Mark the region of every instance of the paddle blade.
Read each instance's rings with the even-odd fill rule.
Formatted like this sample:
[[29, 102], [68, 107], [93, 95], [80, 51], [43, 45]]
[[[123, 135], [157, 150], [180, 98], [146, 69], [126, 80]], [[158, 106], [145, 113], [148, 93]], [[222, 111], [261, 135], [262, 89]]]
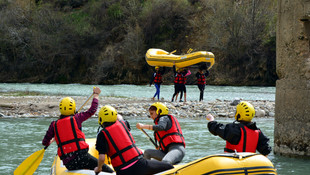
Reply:
[[14, 174], [15, 175], [31, 175], [35, 172], [42, 160], [44, 155], [45, 149], [40, 149], [42, 150], [37, 151], [31, 155], [26, 159], [15, 169]]

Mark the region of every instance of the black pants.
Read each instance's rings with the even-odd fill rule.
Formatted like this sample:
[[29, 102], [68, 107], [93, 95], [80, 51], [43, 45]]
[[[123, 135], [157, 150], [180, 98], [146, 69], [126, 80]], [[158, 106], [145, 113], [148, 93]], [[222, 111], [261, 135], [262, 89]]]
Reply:
[[[75, 158], [69, 162], [65, 165], [68, 170], [86, 169], [94, 170], [97, 165], [98, 161], [97, 158], [94, 157], [88, 153], [79, 153], [76, 158]], [[102, 168], [102, 171], [105, 172], [114, 172], [108, 165], [104, 164]]]
[[183, 92], [186, 93], [186, 88], [185, 84], [180, 84], [180, 92], [181, 92], [180, 96], [180, 100], [181, 100], [183, 96]]
[[[182, 87], [182, 84], [176, 84], [175, 82], [174, 87], [174, 91], [175, 89], [173, 96], [172, 97], [172, 101], [176, 95], [177, 94], [181, 91]], [[176, 101], [178, 100], [176, 99], [175, 99]]]
[[143, 158], [140, 158], [135, 164], [130, 167], [126, 169], [122, 170], [116, 172], [117, 175], [150, 175], [165, 171], [169, 169], [172, 169], [173, 167], [172, 165], [166, 162], [163, 162], [155, 160], [147, 160]]
[[203, 99], [204, 94], [205, 86], [204, 84], [198, 84], [198, 87], [200, 91], [200, 96], [199, 101], [202, 101]]

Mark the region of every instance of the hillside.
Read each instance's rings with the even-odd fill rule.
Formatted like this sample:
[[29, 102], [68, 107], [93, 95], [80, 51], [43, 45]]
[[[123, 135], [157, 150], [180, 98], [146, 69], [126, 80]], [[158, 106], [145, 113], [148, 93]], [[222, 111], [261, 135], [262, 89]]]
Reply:
[[[184, 54], [191, 48], [195, 51], [204, 50], [214, 52], [216, 63], [210, 71], [210, 75], [207, 80], [209, 84], [218, 85], [247, 85], [270, 86], [274, 85], [277, 78], [275, 64], [276, 52], [275, 28], [276, 22], [276, 0], [246, 1], [204, 0], [75, 0], [38, 0], [28, 1], [18, 0], [14, 1], [0, 0], [0, 71], [0, 82], [60, 83], [111, 84], [147, 84], [154, 68], [148, 66], [144, 57], [148, 48], [160, 48], [168, 51], [177, 50], [176, 54]], [[188, 80], [189, 85], [196, 83], [194, 74], [198, 66], [194, 66], [190, 68], [193, 73]], [[164, 76], [166, 84], [172, 84], [173, 75], [171, 70]]]

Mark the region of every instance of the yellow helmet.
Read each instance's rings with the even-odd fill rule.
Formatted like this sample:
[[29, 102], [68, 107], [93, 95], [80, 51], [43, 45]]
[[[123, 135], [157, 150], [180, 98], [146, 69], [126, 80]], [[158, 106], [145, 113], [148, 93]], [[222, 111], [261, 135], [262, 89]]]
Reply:
[[[156, 102], [151, 105], [152, 106], [153, 106], [157, 108], [156, 113], [156, 114], [161, 115], [167, 115], [169, 111], [166, 105], [160, 102]], [[158, 111], [161, 110], [161, 113]]]
[[155, 70], [160, 68], [161, 67], [157, 66], [156, 65]]
[[99, 112], [98, 121], [99, 125], [103, 125], [104, 122], [115, 122], [117, 119], [117, 111], [113, 107], [109, 105], [106, 105], [102, 107]]
[[251, 121], [255, 115], [255, 110], [253, 106], [249, 103], [245, 101], [242, 101], [237, 105], [236, 110], [235, 119], [238, 121], [252, 122]]
[[65, 115], [66, 116], [75, 114], [76, 109], [76, 105], [74, 100], [70, 97], [66, 97], [62, 99], [59, 105], [59, 108], [61, 115]]

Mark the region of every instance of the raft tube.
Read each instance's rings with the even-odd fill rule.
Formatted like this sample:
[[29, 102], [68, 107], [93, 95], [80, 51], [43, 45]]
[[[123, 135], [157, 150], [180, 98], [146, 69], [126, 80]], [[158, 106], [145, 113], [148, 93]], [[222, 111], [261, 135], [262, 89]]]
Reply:
[[209, 62], [210, 64], [209, 69], [213, 66], [215, 62], [214, 59], [214, 54], [211, 52], [203, 51], [199, 51], [186, 54], [182, 55], [175, 55], [166, 51], [161, 49], [152, 48], [147, 51], [145, 58], [147, 62], [150, 66], [169, 67], [173, 67], [174, 62], [177, 68], [181, 68], [190, 66], [198, 63], [205, 62]]
[[183, 165], [178, 165], [173, 169], [172, 169], [159, 174], [164, 175], [176, 175], [174, 174], [183, 175], [201, 174], [208, 175], [219, 175], [227, 174], [250, 175], [276, 175], [277, 173], [271, 161], [266, 157], [260, 154], [252, 153], [228, 153], [226, 154], [219, 154], [207, 156], [202, 158]]
[[[252, 153], [227, 153], [221, 154], [210, 155], [193, 161], [188, 163], [184, 164], [175, 165], [173, 169], [162, 172], [155, 175], [174, 175], [172, 174], [185, 175], [201, 174], [210, 175], [228, 174], [249, 175], [277, 175], [276, 171], [271, 161], [266, 157], [260, 154]], [[51, 175], [93, 175], [95, 174], [93, 170], [75, 170], [71, 171], [67, 170], [58, 156], [55, 156], [53, 164], [51, 168]], [[92, 139], [86, 139], [86, 141], [89, 145], [89, 153], [95, 157], [98, 158], [99, 155], [97, 149], [96, 151], [95, 146], [96, 138]], [[116, 173], [108, 173], [102, 172], [98, 175], [116, 175]], [[108, 163], [111, 161], [106, 158], [106, 162], [113, 170], [113, 167]]]
[[[53, 164], [51, 168], [51, 175], [95, 175], [94, 170], [88, 170], [84, 169], [78, 170], [73, 170], [69, 171], [63, 164], [58, 155], [56, 155], [54, 159]], [[86, 141], [89, 145], [89, 150], [88, 152], [93, 156], [97, 158], [99, 157], [99, 153], [98, 152], [95, 148], [96, 139], [94, 138], [90, 139], [86, 139]], [[108, 173], [102, 172], [97, 175], [116, 175], [116, 173]], [[109, 165], [112, 169], [113, 169], [112, 165], [109, 164], [110, 160], [110, 159], [106, 157], [105, 162], [105, 164]]]

